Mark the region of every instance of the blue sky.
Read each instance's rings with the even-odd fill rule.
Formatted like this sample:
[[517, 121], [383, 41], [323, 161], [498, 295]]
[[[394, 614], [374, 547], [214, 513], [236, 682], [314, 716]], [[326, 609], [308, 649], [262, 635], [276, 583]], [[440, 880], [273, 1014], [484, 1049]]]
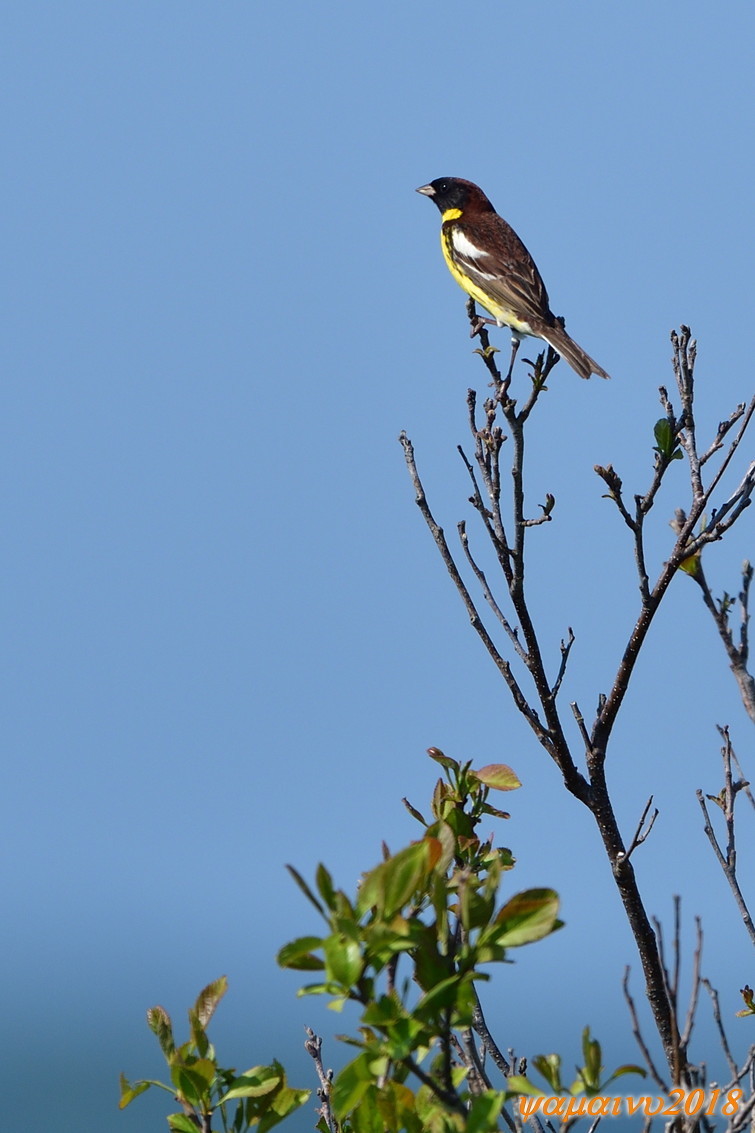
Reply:
[[[278, 946], [317, 925], [282, 868], [290, 860], [306, 875], [323, 859], [347, 888], [379, 858], [382, 838], [397, 848], [417, 833], [399, 799], [424, 807], [435, 780], [428, 745], [465, 760], [512, 763], [525, 787], [508, 801], [513, 817], [499, 836], [520, 860], [512, 886], [553, 885], [563, 895], [564, 932], [521, 953], [489, 992], [489, 1023], [523, 1054], [560, 1049], [571, 1067], [585, 1023], [604, 1041], [608, 1064], [635, 1059], [619, 985], [625, 962], [638, 968], [591, 820], [567, 795], [517, 715], [471, 632], [414, 505], [396, 434], [410, 432], [434, 510], [449, 531], [470, 511], [456, 443], [466, 442], [465, 390], [486, 380], [466, 333], [463, 297], [440, 260], [437, 213], [413, 188], [448, 173], [478, 181], [528, 245], [572, 334], [614, 377], [582, 383], [562, 364], [530, 427], [530, 501], [557, 494], [556, 522], [536, 529], [529, 552], [533, 604], [553, 659], [569, 624], [578, 635], [565, 692], [589, 713], [618, 660], [637, 607], [629, 538], [591, 469], [611, 461], [634, 492], [648, 486], [659, 383], [672, 384], [668, 331], [685, 320], [699, 337], [699, 422], [706, 433], [750, 394], [752, 6], [576, 3], [340, 4], [8, 2], [0, 15], [5, 133], [6, 361], [2, 405], [5, 786], [2, 803], [5, 1022], [4, 1111], [9, 1127], [122, 1133], [161, 1126], [166, 1106], [149, 1096], [119, 1114], [116, 1075], [155, 1076], [161, 1069], [143, 1011], [160, 1001], [180, 1020], [199, 988], [224, 972], [232, 983], [213, 1035], [239, 1069], [280, 1057], [298, 1085], [315, 1084], [301, 1047], [305, 1022], [330, 1036], [345, 1026], [315, 1002], [295, 999], [296, 979], [273, 964]], [[745, 765], [753, 740], [716, 638], [688, 579], [678, 578], [660, 615], [616, 733], [609, 771], [628, 835], [651, 792], [662, 814], [636, 865], [652, 912], [669, 920], [673, 892], [684, 895], [685, 923], [704, 916], [709, 975], [730, 1018], [752, 970], [749, 949], [701, 832], [694, 788], [719, 788], [716, 723], [728, 723]], [[755, 553], [749, 514], [727, 546], [708, 551], [707, 571], [716, 591], [736, 589], [740, 560]], [[652, 546], [659, 564], [669, 543], [668, 518], [688, 498], [680, 464], [658, 503]], [[713, 1064], [718, 1051], [703, 1030], [696, 1054]]]

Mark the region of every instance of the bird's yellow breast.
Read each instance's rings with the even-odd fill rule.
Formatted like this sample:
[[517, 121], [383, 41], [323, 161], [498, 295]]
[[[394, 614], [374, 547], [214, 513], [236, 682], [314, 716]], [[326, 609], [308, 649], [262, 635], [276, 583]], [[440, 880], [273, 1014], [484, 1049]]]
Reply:
[[[482, 286], [468, 276], [459, 264], [455, 254], [452, 226], [444, 223], [441, 229], [441, 244], [443, 255], [450, 272], [458, 284], [477, 302], [493, 315], [499, 326], [508, 325], [511, 329], [524, 334], [531, 334], [530, 325], [519, 316], [510, 308], [506, 307], [486, 293]], [[448, 209], [443, 215], [443, 221], [457, 219], [461, 214], [460, 210]]]

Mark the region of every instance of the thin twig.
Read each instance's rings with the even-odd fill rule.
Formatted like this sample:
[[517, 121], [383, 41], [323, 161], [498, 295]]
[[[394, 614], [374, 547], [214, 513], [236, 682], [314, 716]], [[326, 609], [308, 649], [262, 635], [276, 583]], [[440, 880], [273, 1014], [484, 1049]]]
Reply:
[[570, 652], [575, 641], [575, 637], [571, 625], [568, 629], [568, 638], [566, 642], [562, 639], [560, 645], [561, 657], [561, 661], [557, 677], [551, 690], [551, 694], [554, 700], [556, 699], [566, 672]]
[[457, 528], [464, 553], [477, 579], [484, 597], [493, 612], [503, 627], [509, 638], [515, 651], [526, 666], [528, 657], [519, 640], [516, 629], [512, 627], [501, 610], [497, 603], [484, 573], [474, 559], [469, 548], [469, 543], [465, 521], [460, 521]]
[[472, 1026], [480, 1038], [485, 1049], [504, 1078], [508, 1078], [512, 1072], [511, 1064], [506, 1059], [496, 1043], [487, 1026], [479, 997], [475, 989], [475, 1004], [472, 1017]]
[[519, 710], [544, 746], [551, 747], [550, 739], [537, 714], [527, 701], [511, 671], [509, 663], [503, 659], [487, 631], [466, 586], [461, 577], [446, 540], [443, 530], [436, 522], [430, 510], [416, 466], [413, 447], [407, 435], [403, 433], [398, 437], [404, 449], [406, 462], [415, 488], [415, 500], [431, 532], [443, 560], [466, 607], [471, 623], [508, 686]]
[[655, 1065], [641, 1032], [636, 1006], [629, 990], [630, 965], [626, 965], [622, 986], [625, 999], [627, 1003], [632, 1024], [632, 1032], [642, 1055], [644, 1061], [652, 1078], [666, 1095], [669, 1091], [669, 1086], [659, 1073]]
[[320, 1085], [317, 1095], [321, 1102], [319, 1113], [331, 1133], [339, 1133], [339, 1125], [334, 1116], [330, 1102], [333, 1074], [332, 1070], [325, 1070], [321, 1057], [322, 1039], [310, 1027], [304, 1026], [307, 1037], [304, 1048], [313, 1060]]
[[420, 1065], [410, 1056], [406, 1056], [401, 1061], [447, 1108], [459, 1114], [466, 1115], [467, 1111], [465, 1106], [455, 1091], [449, 1092], [439, 1085], [433, 1077], [424, 1071]]
[[731, 669], [739, 688], [744, 707], [751, 719], [755, 722], [755, 676], [747, 670], [747, 664], [749, 653], [749, 594], [753, 571], [752, 565], [747, 561], [742, 566], [742, 588], [738, 597], [741, 615], [739, 645], [735, 644], [734, 637], [729, 621], [729, 611], [733, 602], [726, 594], [718, 603], [714, 600], [702, 567], [702, 563], [699, 559], [692, 577], [700, 588], [704, 604], [711, 614], [727, 655]]
[[476, 1047], [472, 1028], [465, 1028], [461, 1033], [460, 1038], [452, 1034], [452, 1040], [460, 1061], [470, 1069], [468, 1079], [472, 1093], [480, 1093], [485, 1089], [492, 1089], [492, 1085]]
[[732, 760], [736, 768], [739, 775], [739, 783], [741, 792], [746, 796], [754, 810], [755, 808], [755, 800], [749, 784], [744, 775], [743, 769], [733, 748], [731, 749]]
[[570, 703], [570, 707], [576, 722], [587, 753], [591, 751], [591, 742], [590, 737], [587, 731], [583, 715], [576, 701]]
[[700, 463], [702, 467], [711, 457], [723, 447], [723, 440], [729, 431], [740, 418], [745, 411], [746, 407], [746, 403], [740, 403], [731, 414], [728, 420], [719, 423], [716, 436], [706, 452], [700, 458]]
[[714, 830], [703, 792], [698, 788], [696, 795], [704, 817], [704, 830], [731, 890], [736, 904], [751, 940], [755, 945], [755, 926], [738, 882], [736, 868], [737, 864], [735, 822], [735, 803], [740, 784], [733, 781], [732, 770], [732, 749], [728, 728], [718, 728], [724, 740], [721, 755], [724, 767], [724, 786], [717, 796], [707, 796], [710, 801], [715, 803], [722, 811], [727, 834], [726, 852], [721, 848]]
[[739, 430], [736, 437], [732, 442], [726, 455], [718, 471], [715, 475], [704, 495], [704, 506], [705, 506], [715, 490], [729, 465], [746, 431], [755, 410], [755, 395], [750, 402]]
[[655, 808], [647, 828], [643, 830], [644, 824], [653, 802], [653, 796], [651, 795], [646, 804], [638, 823], [632, 840], [626, 853], [626, 857], [629, 858], [637, 847], [641, 845], [648, 837], [659, 814], [658, 808]]
[[722, 1021], [719, 1000], [717, 990], [713, 988], [708, 979], [702, 977], [701, 982], [707, 991], [711, 999], [713, 1017], [718, 1031], [722, 1049], [728, 1065], [732, 1080], [735, 1081], [739, 1078], [739, 1072], [731, 1051]]
[[699, 917], [695, 917], [696, 933], [696, 944], [693, 956], [693, 968], [691, 982], [690, 1000], [681, 1039], [682, 1048], [686, 1050], [689, 1045], [694, 1027], [699, 999], [699, 991], [701, 983], [701, 966], [703, 943], [702, 923]]

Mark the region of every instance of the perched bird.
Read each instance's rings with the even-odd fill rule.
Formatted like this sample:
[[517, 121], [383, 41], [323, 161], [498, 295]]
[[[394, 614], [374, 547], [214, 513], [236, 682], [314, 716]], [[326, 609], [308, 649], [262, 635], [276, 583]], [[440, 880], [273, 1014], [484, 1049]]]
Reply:
[[441, 240], [442, 250], [450, 272], [463, 289], [493, 315], [494, 319], [480, 319], [477, 330], [485, 323], [508, 326], [512, 333], [512, 354], [508, 375], [510, 379], [519, 342], [525, 335], [541, 338], [563, 357], [580, 377], [589, 378], [593, 372], [603, 378], [610, 377], [567, 333], [561, 320], [552, 313], [546, 288], [532, 257], [513, 229], [496, 211], [482, 190], [471, 182], [458, 178], [438, 178], [416, 191], [432, 199], [442, 214]]

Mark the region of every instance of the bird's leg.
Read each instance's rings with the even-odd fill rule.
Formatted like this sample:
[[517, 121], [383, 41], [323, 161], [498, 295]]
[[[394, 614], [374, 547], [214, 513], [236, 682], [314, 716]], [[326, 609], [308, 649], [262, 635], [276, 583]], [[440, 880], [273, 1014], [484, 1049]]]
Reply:
[[505, 379], [506, 383], [510, 382], [512, 376], [516, 355], [520, 346], [521, 338], [512, 335], [511, 344], [512, 349], [509, 368]]
[[477, 315], [476, 314], [475, 319], [471, 326], [470, 333], [470, 338], [473, 338], [478, 335], [485, 325], [491, 325], [498, 326], [497, 320]]

